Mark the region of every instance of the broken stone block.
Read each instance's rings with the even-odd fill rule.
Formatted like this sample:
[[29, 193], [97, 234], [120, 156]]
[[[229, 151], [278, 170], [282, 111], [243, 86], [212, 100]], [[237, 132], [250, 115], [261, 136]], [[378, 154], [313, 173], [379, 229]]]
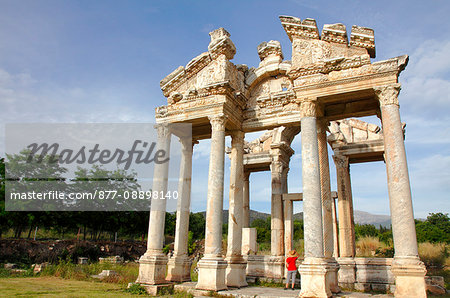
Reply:
[[124, 258], [120, 256], [112, 256], [114, 257], [99, 258], [99, 263], [104, 263], [119, 264], [124, 262]]
[[49, 264], [47, 263], [43, 263], [39, 264], [34, 264], [32, 265], [33, 271], [35, 274], [38, 273], [42, 272], [44, 268]]
[[5, 265], [4, 263], [4, 268], [6, 269], [10, 269], [9, 270], [17, 268], [17, 265], [13, 263], [6, 263]]
[[88, 258], [86, 257], [78, 257], [78, 264], [88, 264]]
[[92, 275], [91, 277], [99, 279], [104, 279], [104, 278], [117, 276], [119, 275], [116, 271], [112, 270], [103, 270], [100, 274], [96, 275]]

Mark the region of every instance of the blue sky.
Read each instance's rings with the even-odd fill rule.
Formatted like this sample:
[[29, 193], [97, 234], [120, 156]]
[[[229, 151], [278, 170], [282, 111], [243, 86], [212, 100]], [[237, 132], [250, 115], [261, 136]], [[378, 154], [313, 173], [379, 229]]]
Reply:
[[[350, 29], [353, 24], [374, 28], [377, 56], [373, 62], [405, 54], [410, 55], [410, 63], [401, 76], [402, 90], [400, 97], [402, 121], [407, 123], [406, 144], [415, 215], [424, 218], [430, 212], [450, 212], [450, 92], [450, 26], [448, 20], [450, 1], [300, 1], [48, 1], [0, 0], [0, 153], [4, 151], [4, 124], [14, 122], [154, 122], [154, 108], [167, 103], [159, 88], [159, 81], [176, 68], [207, 49], [209, 38], [208, 32], [220, 27], [227, 28], [238, 50], [233, 63], [257, 66], [259, 62], [256, 48], [259, 43], [273, 39], [281, 41], [285, 59], [291, 59], [290, 43], [278, 19], [278, 15], [292, 15], [302, 18], [316, 18], [320, 29], [325, 24], [342, 22]], [[355, 209], [380, 214], [390, 214], [384, 162], [351, 166], [352, 184]], [[209, 143], [203, 140], [195, 149], [192, 201], [192, 210], [197, 211], [206, 209], [206, 189]], [[270, 212], [270, 173], [251, 174], [251, 209]], [[289, 178], [289, 192], [301, 192], [301, 177], [300, 138], [296, 137], [293, 144], [296, 153], [292, 160]], [[226, 160], [225, 205], [226, 210], [228, 202], [229, 161]], [[336, 189], [334, 165], [331, 165], [332, 187]], [[369, 118], [372, 123], [379, 124], [378, 118]], [[302, 206], [299, 202], [294, 209], [300, 212]]]

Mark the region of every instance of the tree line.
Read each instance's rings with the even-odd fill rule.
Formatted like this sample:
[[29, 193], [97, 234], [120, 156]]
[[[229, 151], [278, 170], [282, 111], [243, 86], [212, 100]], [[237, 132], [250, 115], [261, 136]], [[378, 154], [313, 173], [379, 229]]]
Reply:
[[[113, 239], [118, 235], [120, 239], [145, 239], [148, 229], [149, 211], [94, 211], [84, 212], [80, 211], [44, 212], [5, 211], [5, 182], [6, 178], [4, 158], [0, 158], [0, 238], [8, 231], [12, 231], [12, 238], [33, 238], [33, 233], [37, 228], [52, 231], [59, 237], [63, 238], [69, 234], [75, 234], [80, 239], [86, 240]], [[431, 213], [426, 220], [415, 220], [418, 242], [441, 242], [450, 243], [450, 219], [447, 213]], [[355, 224], [356, 239], [366, 236], [376, 237], [387, 244], [392, 244], [392, 229], [368, 224], [363, 225]], [[201, 213], [191, 213], [189, 223], [190, 239], [195, 240], [204, 239], [205, 219]], [[79, 179], [86, 179], [99, 176], [105, 177], [131, 177], [135, 175], [118, 170], [109, 172], [101, 168], [95, 168], [90, 172], [81, 168], [77, 173]], [[256, 219], [252, 221], [251, 226], [257, 229], [257, 243], [265, 243], [270, 242], [271, 232], [271, 218], [262, 219]], [[165, 223], [165, 235], [175, 236], [176, 213], [167, 213]], [[303, 220], [294, 220], [294, 239], [303, 239]], [[12, 165], [12, 169], [19, 167], [21, 161], [25, 157], [15, 156]], [[222, 232], [227, 233], [227, 228], [225, 224]], [[135, 185], [125, 187], [139, 187]]]

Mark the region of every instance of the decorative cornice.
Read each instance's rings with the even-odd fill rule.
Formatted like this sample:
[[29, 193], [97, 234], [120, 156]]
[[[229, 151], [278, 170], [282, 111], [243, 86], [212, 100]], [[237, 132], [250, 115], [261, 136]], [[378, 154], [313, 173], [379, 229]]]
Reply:
[[236, 53], [236, 49], [234, 44], [229, 37], [230, 37], [230, 33], [229, 33], [223, 28], [219, 28], [209, 33], [211, 38], [210, 45], [209, 43], [208, 50], [212, 59], [215, 59], [221, 55], [225, 55], [226, 59], [231, 60]]
[[350, 46], [366, 48], [371, 58], [375, 58], [375, 49], [374, 30], [370, 28], [353, 25], [352, 27], [350, 41]]
[[361, 56], [357, 56], [348, 58], [343, 57], [326, 60], [323, 62], [309, 65], [305, 67], [293, 68], [287, 73], [289, 77], [294, 80], [300, 77], [304, 76], [317, 74], [321, 73], [323, 74], [327, 74], [333, 71], [337, 71], [341, 70], [361, 67], [361, 66], [370, 64], [370, 58], [366, 55]]
[[257, 48], [260, 59], [262, 61], [267, 57], [270, 55], [278, 56], [282, 59], [283, 59], [283, 55], [280, 42], [278, 41], [272, 40], [268, 42], [262, 42]]
[[280, 107], [291, 103], [296, 102], [295, 97], [296, 97], [294, 92], [292, 91], [283, 91], [275, 94], [271, 94], [268, 96], [260, 97], [256, 99], [257, 105], [257, 106], [261, 108], [265, 108]]
[[339, 23], [337, 24], [324, 24], [321, 36], [321, 40], [329, 42], [338, 43], [347, 45], [348, 43], [346, 28], [344, 24]]
[[279, 16], [280, 22], [281, 20], [282, 25], [288, 36], [291, 41], [296, 37], [299, 37], [313, 39], [319, 39], [319, 33], [315, 19], [306, 18], [302, 22], [300, 18], [289, 16]]

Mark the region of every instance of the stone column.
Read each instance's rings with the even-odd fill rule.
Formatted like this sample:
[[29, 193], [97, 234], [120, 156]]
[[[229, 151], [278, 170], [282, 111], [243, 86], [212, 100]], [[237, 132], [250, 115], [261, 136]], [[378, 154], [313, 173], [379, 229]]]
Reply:
[[317, 120], [317, 132], [319, 156], [320, 178], [321, 189], [322, 209], [323, 238], [324, 246], [324, 256], [328, 264], [327, 267], [327, 282], [332, 292], [336, 293], [341, 291], [338, 285], [338, 275], [339, 265], [333, 255], [334, 244], [333, 241], [333, 227], [332, 204], [329, 166], [327, 137], [326, 133], [329, 122], [322, 118]]
[[169, 260], [168, 265], [168, 273], [166, 279], [169, 281], [179, 282], [190, 281], [190, 272], [191, 262], [188, 256], [188, 234], [189, 226], [190, 204], [191, 187], [192, 165], [192, 152], [193, 146], [192, 137], [186, 138], [179, 138], [182, 146], [182, 152], [180, 170], [180, 179], [178, 187], [178, 192], [179, 196], [177, 204], [176, 222], [174, 254]]
[[334, 243], [333, 256], [336, 258], [340, 257], [339, 256], [339, 249], [338, 230], [337, 216], [336, 207], [336, 203], [333, 197], [332, 202], [332, 210], [333, 230], [333, 245]]
[[336, 167], [337, 175], [338, 199], [339, 233], [339, 262], [340, 266], [339, 275], [339, 279], [340, 283], [352, 289], [356, 280], [355, 247], [354, 223], [351, 184], [349, 168], [349, 158], [345, 156], [333, 156]]
[[227, 264], [223, 258], [222, 253], [222, 223], [223, 201], [224, 173], [225, 137], [225, 129], [226, 117], [223, 115], [210, 117], [211, 129], [211, 145], [208, 184], [206, 219], [205, 244], [204, 256], [198, 263], [199, 272], [198, 277], [197, 289], [210, 290], [215, 291], [222, 290], [227, 288], [225, 281], [225, 271]]
[[250, 172], [246, 171], [244, 172], [243, 191], [243, 228], [249, 228], [250, 226], [250, 205], [249, 201], [250, 197]]
[[229, 206], [228, 233], [228, 241], [226, 261], [228, 263], [226, 271], [226, 282], [227, 286], [241, 288], [239, 287], [247, 286], [246, 277], [246, 263], [241, 254], [242, 248], [243, 193], [244, 177], [244, 167], [243, 163], [244, 149], [244, 133], [240, 131], [234, 131], [231, 135], [232, 139], [231, 146], [232, 144], [230, 158], [231, 158], [230, 177]]
[[281, 160], [279, 155], [272, 155], [271, 172], [272, 189], [271, 210], [271, 256], [284, 256], [284, 231], [283, 208], [282, 195], [283, 191], [282, 186], [282, 180], [283, 164]]
[[324, 259], [322, 217], [322, 209], [321, 188], [319, 166], [319, 157], [317, 133], [316, 118], [316, 107], [317, 103], [316, 99], [304, 98], [301, 103], [301, 130], [302, 152], [302, 168], [303, 190], [304, 226], [304, 236], [305, 258], [299, 270], [301, 275], [301, 288], [300, 297], [331, 297], [331, 292], [329, 286], [326, 281], [326, 269], [327, 263]]
[[293, 236], [294, 232], [293, 225], [293, 201], [289, 200], [290, 199], [285, 199], [284, 202], [284, 221], [285, 227], [284, 225], [285, 245], [285, 254], [286, 254], [294, 248], [293, 241]]
[[[294, 231], [293, 226], [294, 222], [293, 221], [293, 202], [290, 200], [283, 200], [284, 218], [284, 241], [285, 249], [284, 247], [285, 256], [290, 250], [294, 249], [293, 240], [293, 235]], [[289, 168], [285, 166], [282, 173], [282, 188], [283, 194], [288, 194], [288, 176]]]
[[333, 156], [336, 167], [337, 174], [338, 198], [339, 231], [339, 247], [340, 251], [339, 253], [340, 257], [347, 257], [353, 258], [355, 255], [355, 241], [354, 226], [353, 209], [351, 185], [349, 166], [349, 157], [337, 155]]
[[392, 85], [374, 88], [376, 94], [380, 103], [384, 141], [389, 197], [395, 254], [391, 269], [396, 279], [396, 284], [395, 297], [426, 297], [425, 283], [424, 278], [426, 271], [424, 264], [420, 261], [418, 254], [417, 243], [409, 177], [404, 142], [404, 136], [400, 117], [399, 108], [398, 96], [400, 89], [400, 84]]
[[[164, 228], [166, 209], [165, 193], [167, 192], [169, 163], [165, 162], [163, 163], [155, 163], [154, 168], [152, 193], [164, 194], [164, 198], [152, 198], [148, 233], [147, 250], [145, 254], [140, 258], [139, 275], [136, 282], [139, 283], [153, 285], [165, 283], [167, 257], [163, 252], [164, 232]], [[168, 125], [160, 125], [156, 126], [158, 136], [157, 143], [158, 150], [163, 150], [168, 158], [170, 151], [170, 138], [171, 136]]]
[[285, 164], [283, 153], [281, 148], [277, 145], [271, 147], [270, 152], [272, 159], [270, 167], [271, 171], [271, 184], [272, 188], [271, 205], [271, 254], [267, 261], [268, 268], [265, 273], [267, 278], [277, 279], [281, 280], [284, 276], [284, 218], [282, 194], [283, 192], [283, 171]]

